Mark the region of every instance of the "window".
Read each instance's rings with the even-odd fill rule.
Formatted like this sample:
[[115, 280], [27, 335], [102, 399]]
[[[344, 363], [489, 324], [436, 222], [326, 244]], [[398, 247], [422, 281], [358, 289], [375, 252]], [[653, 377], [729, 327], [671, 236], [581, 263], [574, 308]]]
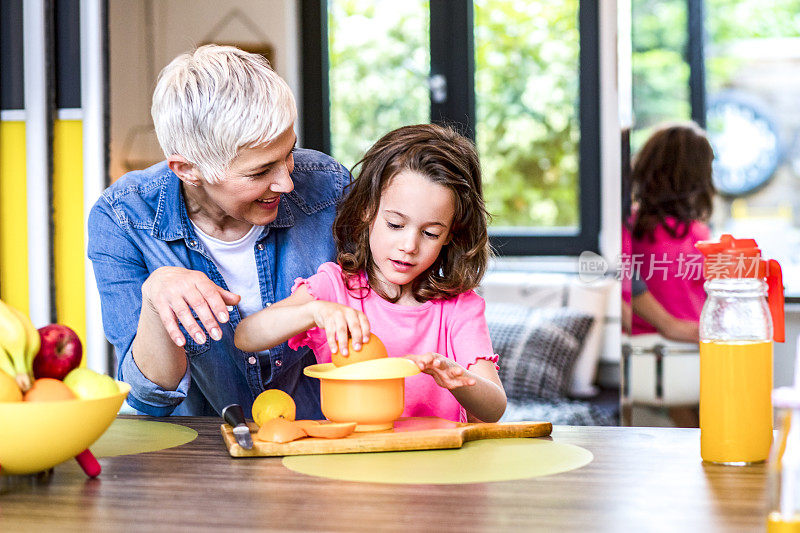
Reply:
[[631, 32], [632, 44], [632, 97], [634, 122], [631, 134], [631, 147], [634, 153], [640, 148], [651, 132], [654, 126], [665, 121], [688, 120], [692, 117], [689, 95], [689, 64], [684, 60], [687, 43], [687, 31], [678, 31], [687, 27], [687, 0], [665, 0], [654, 2], [647, 0], [633, 0]]
[[304, 145], [329, 153], [350, 168], [370, 145], [389, 130], [405, 124], [433, 121], [452, 123], [476, 142], [483, 166], [486, 201], [494, 219], [490, 231], [494, 248], [502, 255], [577, 255], [586, 250], [597, 251], [600, 219], [599, 179], [598, 2], [521, 2], [510, 0], [443, 1], [331, 0], [327, 2], [302, 1], [303, 47], [303, 107]]
[[427, 1], [415, 0], [400, 2], [376, 2], [371, 0], [330, 1], [328, 17], [329, 39], [329, 70], [331, 133], [331, 155], [350, 169], [374, 142], [387, 132], [403, 125], [428, 122], [430, 114], [430, 102], [427, 80], [430, 72], [429, 9]]
[[656, 2], [634, 0], [632, 8], [635, 129], [631, 138], [634, 149], [643, 141], [649, 128], [660, 120], [693, 118], [707, 129], [715, 153], [714, 178], [718, 192], [711, 221], [713, 235], [729, 233], [739, 238], [755, 238], [764, 256], [780, 261], [787, 296], [800, 297], [800, 220], [795, 216], [800, 199], [796, 193], [800, 172], [800, 116], [797, 104], [800, 82], [795, 74], [800, 66], [800, 0], [775, 0], [767, 10], [756, 0], [671, 0]]
[[573, 234], [579, 228], [579, 123], [577, 110], [579, 81], [577, 65], [579, 60], [578, 0], [545, 3], [533, 2], [520, 3], [501, 0], [480, 0], [475, 3], [477, 145], [485, 175], [487, 204], [494, 217], [494, 225], [511, 234], [514, 227], [541, 228], [546, 232], [558, 229]]

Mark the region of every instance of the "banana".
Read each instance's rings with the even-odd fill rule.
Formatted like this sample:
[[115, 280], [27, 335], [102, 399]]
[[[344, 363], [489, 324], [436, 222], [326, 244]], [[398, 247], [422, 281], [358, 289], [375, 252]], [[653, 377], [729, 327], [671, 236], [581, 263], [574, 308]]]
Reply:
[[23, 392], [27, 391], [31, 385], [31, 379], [26, 364], [26, 337], [25, 328], [18, 318], [4, 302], [0, 301], [0, 345], [9, 355], [15, 371], [15, 379], [18, 385]]
[[13, 378], [17, 377], [16, 376], [16, 372], [11, 361], [10, 357], [6, 351], [0, 346], [0, 371], [4, 372]]
[[33, 360], [39, 352], [41, 342], [41, 338], [38, 330], [27, 315], [12, 306], [7, 304], [8, 308], [14, 313], [22, 324], [25, 330], [26, 339], [25, 356], [25, 367], [29, 375], [33, 376]]

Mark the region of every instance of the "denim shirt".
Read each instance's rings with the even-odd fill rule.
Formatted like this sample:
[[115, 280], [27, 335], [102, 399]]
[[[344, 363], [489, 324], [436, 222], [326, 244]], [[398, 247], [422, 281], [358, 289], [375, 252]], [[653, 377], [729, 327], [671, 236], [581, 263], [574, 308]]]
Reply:
[[[227, 404], [238, 403], [249, 413], [255, 397], [265, 389], [278, 388], [288, 392], [296, 402], [298, 419], [321, 419], [318, 381], [303, 375], [303, 367], [317, 362], [308, 347], [293, 351], [284, 343], [260, 354], [243, 352], [234, 346], [234, 330], [242, 318], [236, 306], [229, 311], [230, 320], [221, 326], [223, 338], [214, 342], [207, 333], [205, 344], [198, 344], [180, 327], [186, 339], [187, 370], [176, 390], [167, 390], [146, 379], [131, 356], [131, 345], [137, 330], [142, 303], [142, 285], [151, 273], [161, 266], [177, 266], [203, 272], [216, 284], [227, 289], [225, 282], [197, 237], [188, 218], [180, 181], [163, 161], [145, 170], [129, 172], [108, 188], [92, 208], [88, 222], [88, 249], [101, 299], [104, 331], [116, 352], [118, 378], [132, 385], [127, 402], [136, 410], [154, 416], [219, 414]], [[276, 219], [265, 227], [255, 246], [257, 277], [264, 306], [288, 297], [295, 278], [312, 276], [319, 265], [334, 258], [335, 250], [331, 229], [337, 204], [350, 177], [349, 172], [329, 156], [310, 150], [296, 149], [294, 153], [293, 192], [283, 195]]]

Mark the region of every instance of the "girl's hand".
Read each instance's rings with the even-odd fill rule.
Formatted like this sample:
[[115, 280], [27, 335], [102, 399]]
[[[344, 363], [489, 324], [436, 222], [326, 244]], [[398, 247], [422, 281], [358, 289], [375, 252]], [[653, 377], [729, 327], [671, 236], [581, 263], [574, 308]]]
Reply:
[[227, 305], [237, 305], [241, 297], [224, 289], [211, 281], [204, 273], [179, 267], [160, 267], [150, 274], [142, 286], [143, 307], [147, 306], [158, 314], [166, 331], [174, 343], [181, 348], [187, 343], [178, 325], [179, 321], [199, 345], [205, 343], [206, 338], [203, 330], [192, 315], [194, 310], [205, 329], [214, 340], [221, 339], [222, 333], [218, 323], [224, 323], [228, 321]]
[[321, 300], [316, 300], [309, 303], [316, 326], [325, 330], [331, 354], [338, 351], [345, 357], [348, 353], [348, 339], [353, 338], [353, 346], [354, 350], [360, 350], [362, 343], [366, 343], [370, 336], [370, 327], [368, 319], [364, 313], [345, 305]]
[[447, 358], [440, 354], [429, 352], [429, 353], [417, 355], [411, 354], [404, 356], [417, 364], [421, 371], [432, 376], [437, 384], [442, 387], [451, 390], [464, 386], [471, 386], [476, 384], [476, 379], [459, 364]]

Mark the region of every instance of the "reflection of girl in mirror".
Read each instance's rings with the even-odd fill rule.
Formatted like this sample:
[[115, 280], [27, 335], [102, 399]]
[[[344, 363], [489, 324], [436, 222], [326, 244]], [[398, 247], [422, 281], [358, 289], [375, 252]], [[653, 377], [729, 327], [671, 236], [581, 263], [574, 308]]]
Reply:
[[[706, 224], [712, 212], [715, 191], [712, 179], [713, 151], [704, 131], [692, 122], [666, 124], [656, 128], [634, 159], [631, 177], [632, 212], [623, 225], [623, 252], [630, 254], [632, 268], [646, 284], [648, 292], [676, 319], [698, 321], [705, 298], [702, 273], [702, 258], [694, 246], [696, 242], [710, 238], [710, 231]], [[635, 305], [632, 326], [632, 334], [654, 333], [658, 329], [635, 314]], [[625, 300], [630, 301], [630, 292], [624, 291]]]

